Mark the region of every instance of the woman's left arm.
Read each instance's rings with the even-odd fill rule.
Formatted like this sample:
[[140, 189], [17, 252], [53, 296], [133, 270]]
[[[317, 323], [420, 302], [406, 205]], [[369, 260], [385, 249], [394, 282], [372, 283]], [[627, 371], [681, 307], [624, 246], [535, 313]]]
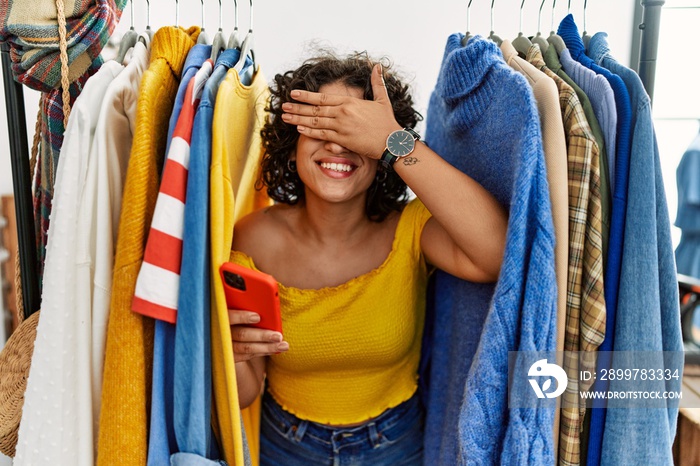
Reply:
[[[421, 240], [421, 247], [428, 262], [451, 274], [471, 281], [488, 282], [497, 280], [503, 256], [507, 225], [507, 213], [494, 197], [473, 179], [452, 166], [423, 143], [418, 142], [410, 155], [396, 161], [393, 168], [424, 204], [433, 216], [424, 227]], [[375, 65], [372, 75], [373, 101], [306, 91], [292, 91], [292, 98], [305, 104], [283, 104], [283, 118], [287, 123], [296, 124], [299, 132], [313, 138], [334, 142], [356, 153], [378, 160], [386, 147], [386, 139], [391, 132], [402, 128], [396, 121], [379, 65]]]
[[507, 225], [507, 216], [505, 211], [492, 195], [473, 179], [452, 166], [424, 144], [418, 142], [412, 154], [394, 163], [394, 169], [424, 204], [433, 216], [425, 225], [421, 239], [421, 247], [428, 262], [452, 275], [475, 282], [493, 282], [498, 278], [503, 256]]

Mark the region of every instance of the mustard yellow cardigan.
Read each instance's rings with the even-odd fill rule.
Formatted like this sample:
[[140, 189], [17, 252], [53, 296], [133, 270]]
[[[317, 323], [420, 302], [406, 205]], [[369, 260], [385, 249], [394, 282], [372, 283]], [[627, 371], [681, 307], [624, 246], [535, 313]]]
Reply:
[[199, 26], [186, 29], [166, 27], [158, 30], [154, 36], [151, 47], [151, 61], [142, 78], [137, 108], [136, 127], [124, 188], [113, 275], [113, 284], [106, 347], [97, 460], [98, 466], [145, 466], [147, 462], [148, 434], [148, 416], [150, 404], [153, 348], [153, 320], [132, 312], [131, 305], [137, 276], [143, 259], [144, 247], [159, 188], [159, 176], [166, 145], [168, 123], [186, 56], [200, 33]]

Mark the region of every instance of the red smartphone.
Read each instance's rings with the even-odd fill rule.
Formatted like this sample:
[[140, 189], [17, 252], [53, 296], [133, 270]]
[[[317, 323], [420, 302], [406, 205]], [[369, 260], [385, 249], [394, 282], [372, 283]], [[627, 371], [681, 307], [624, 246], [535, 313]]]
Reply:
[[229, 309], [254, 311], [260, 315], [260, 322], [248, 326], [267, 329], [282, 333], [282, 327], [280, 309], [278, 286], [276, 281], [271, 275], [244, 267], [234, 263], [226, 262], [219, 268], [224, 288], [227, 305]]

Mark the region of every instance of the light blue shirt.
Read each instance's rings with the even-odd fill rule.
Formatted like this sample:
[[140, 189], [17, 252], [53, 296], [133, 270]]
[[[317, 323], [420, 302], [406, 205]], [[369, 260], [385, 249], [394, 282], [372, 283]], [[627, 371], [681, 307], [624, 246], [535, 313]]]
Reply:
[[[653, 124], [650, 100], [638, 75], [632, 70], [618, 63], [610, 54], [605, 33], [597, 33], [590, 40], [588, 54], [593, 60], [616, 74], [623, 80], [631, 98], [632, 108], [632, 139], [629, 170], [628, 194], [616, 320], [614, 331], [614, 352], [635, 351], [676, 352], [679, 356], [672, 370], [678, 369], [681, 376], [683, 368], [682, 344], [678, 289], [670, 229], [670, 224], [656, 139]], [[602, 466], [651, 465], [673, 464], [672, 444], [675, 437], [679, 399], [666, 400], [666, 409], [607, 409], [600, 460]], [[611, 380], [610, 390], [619, 392], [638, 389], [637, 381]], [[658, 382], [657, 390], [681, 392], [681, 377]]]
[[[154, 333], [154, 344], [150, 427], [149, 431], [148, 466], [157, 466], [169, 463], [170, 454], [178, 451], [173, 420], [174, 401], [173, 396], [174, 370], [175, 326], [171, 323], [156, 319]], [[190, 80], [201, 67], [211, 53], [211, 46], [198, 44], [192, 47], [187, 56], [170, 120], [167, 143], [168, 149], [182, 108], [186, 89]]]
[[[191, 144], [186, 198], [181, 275], [183, 279], [180, 284], [175, 344], [175, 380], [174, 393], [175, 409], [174, 414], [175, 434], [180, 452], [191, 454], [173, 458], [173, 464], [206, 464], [206, 458], [212, 458], [211, 417], [212, 371], [211, 365], [210, 286], [209, 178], [212, 144], [212, 125], [217, 91], [226, 74], [236, 62], [240, 54], [239, 50], [231, 49], [222, 52], [217, 59], [215, 67], [204, 88], [194, 122]], [[196, 456], [202, 461], [190, 461]], [[219, 464], [216, 460], [209, 464]]]
[[685, 152], [676, 170], [676, 175], [678, 194], [678, 206], [675, 225], [682, 230], [682, 236], [679, 244], [675, 252], [678, 273], [689, 275], [700, 279], [700, 134], [698, 134]]

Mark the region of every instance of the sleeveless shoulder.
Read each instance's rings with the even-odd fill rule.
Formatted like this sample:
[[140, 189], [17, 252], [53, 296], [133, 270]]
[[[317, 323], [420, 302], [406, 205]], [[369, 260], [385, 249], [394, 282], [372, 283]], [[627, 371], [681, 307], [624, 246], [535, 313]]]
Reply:
[[397, 226], [396, 237], [398, 248], [409, 248], [412, 253], [420, 255], [421, 251], [420, 246], [422, 231], [426, 223], [432, 215], [419, 199], [415, 198], [407, 204], [401, 214], [401, 217]]

